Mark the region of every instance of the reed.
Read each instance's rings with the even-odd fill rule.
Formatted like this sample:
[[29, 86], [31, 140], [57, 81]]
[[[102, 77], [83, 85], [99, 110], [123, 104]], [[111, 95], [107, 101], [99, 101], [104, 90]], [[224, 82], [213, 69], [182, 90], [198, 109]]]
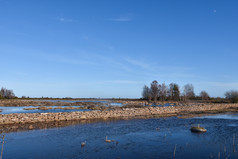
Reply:
[[224, 146], [224, 156], [226, 156], [226, 146]]
[[235, 144], [235, 134], [233, 134], [233, 147]]
[[173, 156], [174, 159], [175, 159], [176, 151], [176, 144], [175, 146]]
[[233, 134], [233, 152], [235, 152], [235, 134]]
[[0, 142], [2, 142], [1, 147], [1, 154], [0, 159], [2, 159], [3, 153], [3, 148], [5, 141], [4, 142], [5, 136], [5, 134], [2, 134], [1, 137], [2, 141]]

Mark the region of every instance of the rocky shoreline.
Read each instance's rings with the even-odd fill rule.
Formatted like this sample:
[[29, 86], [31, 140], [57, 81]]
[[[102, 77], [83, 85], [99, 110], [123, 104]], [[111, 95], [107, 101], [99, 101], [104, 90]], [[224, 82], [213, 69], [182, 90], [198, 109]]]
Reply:
[[160, 117], [177, 116], [181, 116], [195, 114], [211, 113], [234, 112], [238, 112], [238, 104], [203, 104], [205, 105], [182, 106], [153, 107], [147, 106], [136, 108], [125, 108], [110, 110], [97, 110], [82, 112], [74, 112], [52, 113], [33, 113], [11, 114], [0, 114], [0, 125], [22, 124], [52, 122], [64, 121], [83, 120], [109, 119], [116, 118], [138, 118], [142, 116], [152, 117], [155, 116]]

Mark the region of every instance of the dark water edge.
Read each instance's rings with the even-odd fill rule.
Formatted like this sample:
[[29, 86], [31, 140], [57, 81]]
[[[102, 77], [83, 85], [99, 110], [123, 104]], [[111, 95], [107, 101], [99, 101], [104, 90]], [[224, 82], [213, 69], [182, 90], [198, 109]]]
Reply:
[[[238, 158], [237, 136], [238, 128], [238, 118], [232, 118], [228, 119], [220, 118], [201, 117], [185, 119], [180, 119], [176, 117], [169, 117], [167, 118], [160, 118], [120, 120], [115, 120], [115, 119], [103, 121], [104, 120], [84, 121], [78, 122], [80, 121], [61, 122], [52, 126], [48, 125], [44, 130], [39, 125], [39, 129], [29, 130], [18, 128], [22, 132], [10, 132], [6, 133], [6, 143], [4, 146], [4, 150], [3, 159], [24, 158], [83, 158], [107, 158], [105, 159], [120, 158], [140, 159], [145, 158], [173, 158], [175, 144], [176, 148], [175, 158], [218, 158], [218, 154], [220, 153], [220, 158]], [[204, 126], [208, 131], [205, 133], [198, 134], [190, 132], [190, 127], [197, 124]], [[116, 140], [115, 142], [107, 143], [104, 141], [106, 135], [110, 139]], [[86, 141], [86, 147], [81, 147], [81, 141]], [[236, 135], [233, 145], [233, 135]], [[42, 123], [42, 125], [46, 125], [46, 123]]]

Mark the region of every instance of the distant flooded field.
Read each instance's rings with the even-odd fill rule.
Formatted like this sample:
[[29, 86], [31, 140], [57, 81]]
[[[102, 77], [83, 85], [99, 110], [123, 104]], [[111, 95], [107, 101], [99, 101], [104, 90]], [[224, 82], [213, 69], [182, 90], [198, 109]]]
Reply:
[[[65, 127], [34, 130], [19, 132], [6, 133], [6, 143], [4, 147], [3, 159], [47, 158], [51, 159], [54, 158], [97, 158], [115, 159], [124, 158], [136, 159], [153, 158], [167, 158], [171, 159], [175, 154], [175, 158], [219, 158], [237, 158], [238, 145], [237, 135], [238, 129], [238, 121], [237, 114], [226, 114], [224, 115], [217, 115], [191, 118], [187, 119], [180, 119], [176, 117], [162, 118], [143, 119], [123, 120], [99, 122], [94, 123], [78, 124]], [[207, 129], [207, 133], [192, 133], [190, 130], [191, 126], [195, 125], [199, 124]], [[105, 142], [106, 135], [111, 142]], [[86, 141], [86, 145], [82, 147], [81, 143]]]
[[[62, 106], [44, 106], [44, 107], [45, 109], [42, 108], [43, 106], [4, 106], [0, 106], [0, 114], [22, 113], [43, 113], [64, 112], [83, 111], [89, 111], [92, 109], [83, 108], [83, 106], [92, 105], [96, 107], [99, 106], [103, 106], [107, 107], [112, 106], [119, 107], [124, 105], [121, 103], [106, 101], [92, 101], [74, 100], [34, 100], [37, 101], [44, 102], [57, 103], [61, 103]], [[82, 103], [82, 105], [74, 105], [74, 103], [78, 103], [76, 102]], [[70, 106], [67, 104], [70, 103]], [[64, 105], [62, 104], [67, 103]], [[80, 109], [81, 108], [83, 109]]]

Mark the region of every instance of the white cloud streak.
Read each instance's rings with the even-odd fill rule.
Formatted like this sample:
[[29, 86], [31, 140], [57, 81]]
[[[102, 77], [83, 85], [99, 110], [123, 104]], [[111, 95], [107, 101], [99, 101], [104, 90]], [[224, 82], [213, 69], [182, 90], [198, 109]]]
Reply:
[[108, 19], [108, 20], [118, 22], [127, 22], [132, 21], [132, 14], [126, 14], [119, 16], [120, 17], [112, 18]]
[[60, 17], [56, 19], [62, 22], [73, 22], [73, 19], [69, 19], [61, 17]]
[[131, 18], [125, 17], [118, 17], [120, 18], [115, 18], [109, 19], [110, 21], [123, 22], [127, 22], [133, 20]]
[[[94, 61], [87, 57], [81, 56], [77, 56], [71, 57], [67, 56], [67, 54], [51, 54], [43, 52], [35, 51], [29, 51], [29, 50], [24, 53], [28, 56], [30, 56], [36, 59], [47, 61], [61, 63], [75, 65], [98, 65], [98, 63]], [[33, 52], [35, 53], [32, 53]]]
[[143, 62], [137, 60], [126, 58], [125, 60], [129, 63], [133, 65], [138, 66], [144, 69], [148, 69], [151, 67], [149, 65]]

